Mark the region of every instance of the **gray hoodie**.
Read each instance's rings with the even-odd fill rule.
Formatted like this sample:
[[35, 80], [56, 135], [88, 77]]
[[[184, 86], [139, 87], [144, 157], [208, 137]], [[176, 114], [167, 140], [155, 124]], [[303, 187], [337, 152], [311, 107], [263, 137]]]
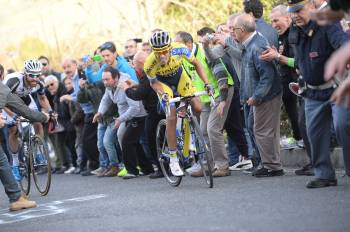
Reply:
[[133, 118], [137, 117], [141, 117], [148, 116], [141, 101], [135, 101], [127, 97], [124, 90], [120, 86], [119, 84], [129, 79], [130, 81], [130, 76], [124, 73], [120, 73], [120, 76], [118, 87], [112, 90], [108, 88], [106, 88], [105, 92], [102, 98], [98, 111], [103, 115], [107, 110], [114, 102], [118, 107], [119, 119], [121, 122], [125, 122]]

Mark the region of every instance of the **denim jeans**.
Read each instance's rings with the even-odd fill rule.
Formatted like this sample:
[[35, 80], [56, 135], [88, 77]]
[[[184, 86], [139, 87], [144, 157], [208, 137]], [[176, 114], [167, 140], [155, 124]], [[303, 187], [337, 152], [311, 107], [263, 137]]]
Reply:
[[[228, 136], [227, 138], [228, 142], [228, 154], [230, 161], [230, 166], [231, 166], [239, 162], [239, 154], [240, 156], [239, 150], [235, 142], [232, 138]], [[253, 149], [250, 137], [247, 129], [245, 128], [243, 128], [247, 142], [248, 150], [248, 157], [250, 157], [250, 159], [253, 155]]]
[[318, 101], [310, 99], [305, 99], [305, 109], [307, 133], [308, 135], [311, 147], [311, 153], [312, 165], [313, 165], [316, 178], [325, 179], [335, 179], [336, 177], [331, 161], [330, 152], [331, 124], [334, 123], [334, 127], [337, 139], [342, 146], [343, 144], [343, 150], [344, 162], [347, 175], [350, 175], [350, 108], [343, 108], [335, 105], [327, 101]]
[[12, 171], [7, 158], [1, 146], [0, 147], [0, 179], [4, 187], [5, 191], [8, 196], [10, 202], [14, 202], [18, 200], [19, 199], [21, 195], [21, 191], [12, 173]]
[[228, 151], [229, 161], [229, 165], [231, 166], [239, 162], [239, 155], [240, 155], [239, 151], [235, 142], [232, 138], [228, 136], [227, 138], [228, 142]]
[[99, 155], [99, 166], [103, 168], [107, 168], [109, 164], [109, 160], [108, 155], [103, 143], [104, 138], [106, 130], [107, 130], [107, 125], [103, 123], [99, 123], [98, 125], [97, 134], [97, 146], [100, 154]]
[[8, 145], [8, 141], [9, 135], [8, 128], [6, 127], [4, 127], [0, 129], [0, 131], [3, 141], [1, 141], [1, 145], [10, 163], [12, 163], [12, 157], [9, 152]]
[[99, 160], [100, 164], [100, 167], [108, 168], [106, 167], [110, 166], [118, 166], [120, 162], [120, 161], [118, 157], [118, 152], [121, 153], [120, 149], [121, 148], [117, 149], [119, 146], [117, 139], [117, 129], [114, 128], [114, 121], [109, 124], [103, 123], [99, 123], [98, 126], [98, 147], [100, 154]]

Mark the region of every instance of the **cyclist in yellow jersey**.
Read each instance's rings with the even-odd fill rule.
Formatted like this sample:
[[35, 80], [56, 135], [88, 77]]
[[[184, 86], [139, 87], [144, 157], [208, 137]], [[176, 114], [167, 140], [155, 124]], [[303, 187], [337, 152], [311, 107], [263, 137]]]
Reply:
[[[152, 88], [167, 101], [175, 96], [189, 96], [194, 94], [196, 90], [193, 86], [190, 78], [183, 69], [181, 65], [182, 59], [186, 59], [195, 66], [197, 72], [205, 84], [209, 95], [212, 91], [212, 89], [208, 84], [208, 79], [203, 68], [198, 60], [192, 55], [190, 50], [182, 44], [176, 43], [172, 43], [168, 32], [162, 31], [155, 31], [150, 39], [150, 43], [153, 49], [153, 51], [146, 60], [144, 66], [144, 70], [150, 81]], [[180, 176], [185, 175], [179, 164], [176, 147], [176, 124], [177, 122], [176, 109], [173, 105], [170, 109], [170, 115], [167, 119], [167, 138], [170, 156], [170, 167], [171, 171], [174, 176]], [[201, 103], [197, 97], [191, 100], [191, 105], [195, 112], [201, 112]]]

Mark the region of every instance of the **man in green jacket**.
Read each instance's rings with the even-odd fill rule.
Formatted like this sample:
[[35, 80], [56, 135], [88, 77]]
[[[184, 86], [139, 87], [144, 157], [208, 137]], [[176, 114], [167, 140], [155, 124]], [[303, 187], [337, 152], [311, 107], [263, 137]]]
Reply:
[[[215, 170], [213, 174], [214, 177], [222, 177], [230, 175], [229, 166], [229, 161], [227, 152], [225, 146], [223, 131], [224, 126], [233, 94], [233, 80], [231, 76], [227, 75], [228, 73], [223, 70], [217, 70], [216, 75], [213, 74], [206, 60], [205, 53], [199, 45], [193, 42], [192, 36], [186, 32], [178, 32], [175, 41], [185, 44], [188, 48], [201, 63], [208, 77], [209, 84], [214, 88], [215, 92], [214, 97], [215, 101], [215, 105], [211, 106], [209, 97], [202, 97], [201, 100], [203, 105], [200, 120], [200, 122], [203, 133], [208, 140], [207, 142], [210, 147], [211, 153], [213, 157], [214, 165]], [[193, 83], [198, 92], [204, 90], [204, 84], [199, 77], [192, 65], [185, 61], [183, 63], [184, 69], [192, 79]], [[204, 175], [201, 170], [194, 168], [191, 171], [191, 175], [197, 177]], [[220, 62], [220, 60], [216, 60], [215, 62]]]

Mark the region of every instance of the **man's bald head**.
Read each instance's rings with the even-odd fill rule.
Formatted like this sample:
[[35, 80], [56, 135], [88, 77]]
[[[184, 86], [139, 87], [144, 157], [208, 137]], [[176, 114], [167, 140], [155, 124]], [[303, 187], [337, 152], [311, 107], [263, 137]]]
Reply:
[[232, 30], [232, 36], [234, 39], [235, 40], [240, 43], [244, 42], [254, 31], [255, 33], [256, 28], [255, 19], [250, 15], [245, 13], [240, 15], [238, 15], [233, 21]]
[[148, 53], [143, 51], [139, 51], [134, 55], [133, 62], [134, 66], [136, 70], [143, 70], [143, 68], [145, 61], [148, 56]]
[[234, 21], [235, 21], [235, 23], [236, 27], [240, 27], [245, 31], [249, 33], [255, 32], [256, 28], [256, 26], [255, 19], [249, 14], [241, 14], [237, 16]]

